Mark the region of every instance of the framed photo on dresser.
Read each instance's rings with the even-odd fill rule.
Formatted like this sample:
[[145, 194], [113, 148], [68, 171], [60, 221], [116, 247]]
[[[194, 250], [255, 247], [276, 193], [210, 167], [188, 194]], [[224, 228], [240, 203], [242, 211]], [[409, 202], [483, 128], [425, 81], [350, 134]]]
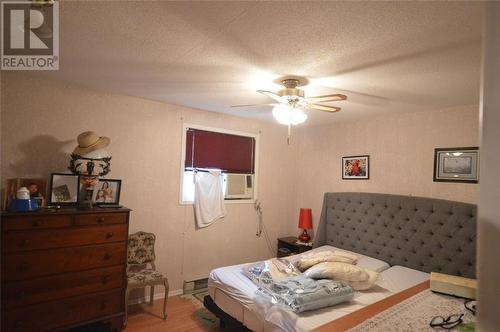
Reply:
[[78, 201], [79, 183], [79, 179], [78, 175], [73, 174], [61, 173], [51, 173], [49, 200], [50, 204], [58, 205], [71, 206], [75, 206]]
[[96, 189], [95, 203], [98, 205], [119, 205], [121, 186], [121, 180], [117, 179], [100, 179]]
[[470, 183], [478, 183], [479, 171], [479, 147], [463, 147], [461, 148], [436, 148], [434, 154], [434, 176], [433, 181], [438, 182], [447, 182]]
[[342, 180], [365, 180], [369, 179], [369, 155], [363, 155], [359, 156], [350, 156], [342, 157]]
[[2, 206], [3, 210], [7, 210], [10, 203], [16, 198], [17, 190], [22, 187], [26, 187], [29, 191], [31, 199], [37, 200], [38, 206], [42, 207], [46, 205], [47, 191], [47, 180], [39, 178], [12, 178], [6, 180], [6, 187], [3, 193], [4, 201]]

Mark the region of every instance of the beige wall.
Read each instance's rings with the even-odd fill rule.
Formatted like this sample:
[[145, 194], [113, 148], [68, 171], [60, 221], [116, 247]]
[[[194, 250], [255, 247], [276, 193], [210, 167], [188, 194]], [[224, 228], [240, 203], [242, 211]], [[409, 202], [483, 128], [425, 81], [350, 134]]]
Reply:
[[[315, 226], [320, 218], [323, 192], [341, 192], [346, 191], [375, 192], [429, 197], [476, 203], [478, 199], [478, 184], [470, 184], [433, 182], [433, 168], [434, 148], [443, 147], [455, 147], [478, 146], [478, 106], [468, 106], [449, 110], [391, 115], [353, 122], [314, 127], [305, 127], [297, 132], [294, 141], [298, 144], [295, 175], [296, 181], [295, 212], [301, 207], [313, 207], [313, 217]], [[341, 157], [354, 155], [370, 155], [370, 180], [341, 180]], [[296, 232], [295, 223], [290, 230]]]
[[[2, 178], [40, 176], [48, 178], [51, 172], [65, 171], [69, 160], [68, 154], [76, 144], [75, 138], [81, 131], [92, 130], [113, 139], [109, 149], [113, 156], [110, 178], [123, 179], [121, 203], [132, 209], [130, 231], [144, 230], [157, 234], [158, 267], [169, 275], [171, 290], [182, 289], [182, 281], [206, 276], [211, 268], [266, 258], [276, 254], [276, 237], [286, 235], [290, 201], [292, 193], [289, 187], [291, 180], [287, 167], [291, 160], [291, 147], [286, 145], [286, 128], [278, 125], [229, 116], [221, 114], [190, 109], [142, 99], [97, 92], [53, 81], [34, 79], [19, 73], [4, 73], [2, 80], [2, 167], [1, 172]], [[207, 228], [195, 231], [192, 206], [179, 206], [179, 184], [181, 149], [181, 132], [183, 122], [255, 133], [260, 132], [259, 196], [264, 208], [264, 220], [272, 246], [269, 251], [264, 235], [260, 238], [255, 236], [258, 219], [252, 204], [237, 204], [227, 205], [228, 217]]]
[[[158, 268], [168, 273], [172, 290], [181, 289], [182, 281], [206, 276], [211, 268], [261, 259], [276, 254], [276, 237], [298, 233], [297, 224], [298, 208], [312, 207], [316, 224], [320, 213], [323, 193], [327, 191], [359, 191], [417, 195], [477, 203], [477, 185], [432, 183], [433, 151], [434, 147], [473, 146], [478, 144], [478, 108], [473, 106], [450, 110], [395, 115], [356, 122], [298, 129], [292, 132], [292, 145], [286, 145], [286, 127], [272, 123], [267, 123], [135, 98], [98, 92], [57, 82], [32, 78], [19, 73], [4, 73], [2, 79], [1, 178], [25, 176], [48, 176], [52, 172], [65, 171], [69, 159], [68, 154], [76, 144], [74, 139], [78, 133], [89, 129], [111, 137], [112, 171], [108, 177], [123, 179], [121, 203], [133, 209], [131, 220], [131, 231], [142, 230], [154, 232], [158, 238], [157, 246]], [[258, 218], [251, 204], [227, 205], [228, 217], [205, 229], [195, 231], [192, 206], [178, 205], [181, 149], [181, 131], [183, 122], [255, 133], [260, 132], [259, 196], [264, 208], [264, 222], [268, 233], [269, 245], [265, 237], [256, 238]], [[341, 156], [369, 153], [371, 160], [371, 175], [368, 181], [341, 181]]]

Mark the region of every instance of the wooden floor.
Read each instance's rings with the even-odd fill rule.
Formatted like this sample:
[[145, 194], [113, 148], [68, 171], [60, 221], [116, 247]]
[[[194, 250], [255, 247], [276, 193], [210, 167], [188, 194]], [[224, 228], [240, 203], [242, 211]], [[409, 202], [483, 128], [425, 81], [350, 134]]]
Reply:
[[177, 296], [168, 298], [167, 307], [167, 320], [160, 319], [163, 300], [156, 300], [152, 307], [146, 304], [129, 306], [129, 316], [127, 326], [124, 332], [197, 332], [215, 332], [219, 329], [210, 328], [203, 324], [202, 320], [195, 315], [195, 311], [201, 307], [201, 304], [197, 305], [191, 300]]

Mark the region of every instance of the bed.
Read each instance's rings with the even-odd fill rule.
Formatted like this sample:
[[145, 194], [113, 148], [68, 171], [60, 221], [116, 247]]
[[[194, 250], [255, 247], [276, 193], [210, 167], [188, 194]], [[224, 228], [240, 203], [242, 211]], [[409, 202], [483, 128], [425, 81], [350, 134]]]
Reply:
[[256, 304], [254, 295], [257, 287], [240, 271], [245, 264], [219, 268], [212, 271], [209, 278], [209, 294], [205, 299], [205, 306], [221, 319], [221, 327], [226, 327], [232, 331], [309, 331], [375, 302], [427, 280], [431, 271], [439, 272], [471, 278], [475, 278], [476, 206], [471, 204], [427, 198], [370, 193], [325, 193], [323, 207], [314, 242], [314, 251], [331, 250], [343, 250], [353, 252], [360, 257], [357, 265], [379, 272], [380, 276], [373, 290], [358, 293], [354, 301], [332, 307], [299, 314], [278, 307], [262, 312]]

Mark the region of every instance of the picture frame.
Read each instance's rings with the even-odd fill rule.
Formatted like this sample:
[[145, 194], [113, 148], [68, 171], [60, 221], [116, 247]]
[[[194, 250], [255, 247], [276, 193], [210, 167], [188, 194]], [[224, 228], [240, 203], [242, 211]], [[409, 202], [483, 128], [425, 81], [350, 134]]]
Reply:
[[100, 179], [98, 184], [95, 190], [96, 191], [95, 196], [95, 204], [99, 206], [114, 205], [119, 205], [121, 188], [121, 184], [122, 180], [118, 179]]
[[16, 199], [17, 190], [22, 187], [26, 187], [30, 192], [30, 198], [36, 199], [39, 207], [43, 207], [46, 206], [48, 191], [48, 183], [46, 179], [40, 178], [11, 178], [7, 179], [4, 194], [3, 210], [7, 210], [8, 207], [12, 200]]
[[369, 180], [370, 167], [369, 160], [369, 155], [359, 155], [357, 156], [348, 156], [342, 157], [342, 180]]
[[15, 199], [16, 199], [17, 191], [20, 187], [19, 186], [19, 178], [11, 178], [6, 180], [6, 186], [4, 191], [4, 195], [3, 210], [7, 210], [11, 202]]
[[79, 194], [79, 176], [74, 174], [68, 173], [52, 173], [50, 181], [50, 192], [49, 199], [50, 205], [72, 206], [76, 206], [78, 202]]
[[436, 148], [434, 151], [434, 163], [433, 182], [477, 183], [479, 182], [479, 162], [480, 156], [478, 147], [459, 147], [457, 148]]
[[38, 178], [20, 178], [18, 184], [18, 188], [25, 187], [30, 191], [30, 199], [36, 199], [39, 207], [45, 207], [47, 200], [48, 186], [48, 182], [46, 179]]

